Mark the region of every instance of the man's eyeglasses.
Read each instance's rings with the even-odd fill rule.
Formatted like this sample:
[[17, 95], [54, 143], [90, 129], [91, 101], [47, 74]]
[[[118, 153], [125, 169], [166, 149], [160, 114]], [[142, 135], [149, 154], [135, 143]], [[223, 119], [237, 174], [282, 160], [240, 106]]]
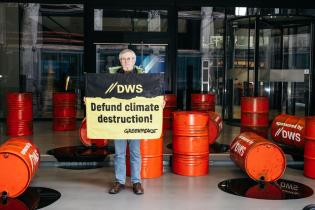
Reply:
[[136, 59], [132, 57], [128, 57], [126, 58], [122, 58], [119, 60], [124, 61], [130, 61]]

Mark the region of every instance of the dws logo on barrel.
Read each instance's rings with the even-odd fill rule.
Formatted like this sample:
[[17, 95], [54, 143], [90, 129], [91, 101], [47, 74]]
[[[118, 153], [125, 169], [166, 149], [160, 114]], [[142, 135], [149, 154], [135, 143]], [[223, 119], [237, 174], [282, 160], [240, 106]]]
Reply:
[[300, 126], [277, 122], [276, 124], [278, 127], [280, 123], [282, 127], [279, 127], [277, 131], [275, 133], [275, 137], [278, 137], [281, 133], [281, 137], [285, 139], [288, 139], [294, 141], [300, 142], [301, 140], [301, 134], [296, 132], [290, 131], [283, 128], [286, 127], [302, 130], [301, 129], [303, 128], [299, 128]]

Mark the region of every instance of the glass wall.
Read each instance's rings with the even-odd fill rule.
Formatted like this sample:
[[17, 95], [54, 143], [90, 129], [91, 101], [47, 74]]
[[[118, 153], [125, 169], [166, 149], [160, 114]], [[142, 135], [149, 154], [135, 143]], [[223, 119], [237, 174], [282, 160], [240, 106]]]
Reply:
[[149, 44], [123, 44], [125, 43], [118, 44], [114, 44], [107, 43], [103, 44], [96, 44], [96, 63], [97, 73], [108, 73], [108, 68], [115, 66], [120, 66], [119, 59], [119, 52], [124, 49], [128, 48], [133, 50], [136, 54], [137, 58], [136, 59], [136, 65], [140, 67], [147, 73], [165, 73], [166, 69], [166, 61], [165, 57], [167, 48], [167, 45]]
[[168, 24], [167, 16], [168, 14], [167, 10], [157, 10], [125, 9], [94, 9], [94, 31], [113, 31], [136, 32], [166, 32]]
[[[81, 103], [83, 71], [83, 46], [84, 42], [83, 29], [83, 5], [73, 4], [42, 4], [30, 3], [24, 4], [0, 3], [0, 50], [1, 60], [0, 77], [1, 81], [0, 86], [1, 99], [5, 93], [11, 91], [24, 91], [33, 93], [34, 118], [52, 118], [52, 93], [55, 91], [69, 91], [77, 93], [78, 98], [77, 103], [78, 111], [78, 118], [83, 116]], [[2, 107], [0, 114], [4, 118], [4, 110]], [[4, 106], [3, 104], [5, 100], [2, 100], [0, 106]], [[68, 81], [66, 90], [66, 81]]]
[[[180, 100], [187, 91], [198, 92], [214, 92], [217, 97], [216, 111], [220, 112], [222, 107], [224, 119], [235, 120], [240, 119], [240, 101], [242, 96], [268, 96], [270, 101], [270, 119], [280, 113], [285, 113], [303, 116], [308, 108], [309, 87], [310, 49], [310, 24], [314, 20], [315, 11], [310, 9], [260, 8], [234, 7], [227, 8], [209, 7], [201, 7], [197, 8], [181, 8], [178, 12], [177, 49], [176, 72], [177, 90]], [[225, 106], [221, 107], [224, 102]]]
[[[178, 41], [177, 60], [177, 91], [181, 97], [182, 93], [184, 95], [188, 92], [207, 92], [215, 93], [217, 97], [217, 111], [220, 112], [223, 97], [224, 67], [223, 63], [224, 55], [223, 51], [224, 27], [224, 23], [225, 13], [224, 8], [208, 7], [201, 7], [188, 10], [184, 9], [178, 11], [178, 26], [177, 37]], [[189, 109], [184, 103], [183, 108]]]
[[5, 97], [6, 93], [10, 91], [19, 91], [19, 26], [19, 7], [17, 3], [0, 3], [0, 99], [0, 118], [5, 117], [5, 113], [6, 109], [5, 102], [6, 102]]
[[[285, 9], [237, 8], [234, 15], [229, 15], [227, 25], [228, 35], [227, 39], [228, 43], [227, 52], [227, 95], [226, 118], [230, 119], [240, 119], [240, 96], [268, 96], [270, 105], [270, 117], [271, 119], [280, 113], [285, 113], [295, 115], [304, 116], [307, 108], [307, 100], [309, 92], [309, 88], [308, 83], [309, 79], [310, 57], [310, 24], [315, 18], [303, 15], [303, 11], [297, 10]], [[255, 85], [255, 78], [257, 72], [257, 82]]]
[[[118, 54], [121, 49], [128, 48], [135, 50], [137, 57], [137, 64], [149, 72], [162, 72], [169, 77], [176, 74], [176, 79], [166, 78], [170, 87], [170, 81], [175, 81], [180, 102], [188, 91], [216, 93], [216, 111], [223, 113], [225, 119], [240, 119], [240, 96], [251, 96], [255, 95], [268, 96], [270, 100], [271, 118], [281, 112], [303, 116], [308, 105], [309, 90], [310, 54], [312, 44], [310, 23], [314, 21], [315, 10], [309, 9], [226, 7], [203, 7], [177, 7], [177, 34], [171, 34], [169, 15], [171, 10], [163, 8], [138, 9], [133, 8], [93, 8], [93, 35], [89, 36], [95, 57], [96, 69], [88, 72], [106, 72], [109, 66], [119, 65]], [[78, 117], [83, 117], [81, 98], [84, 90], [83, 79], [84, 26], [83, 19], [84, 9], [82, 4], [70, 4], [0, 3], [0, 97], [4, 98], [5, 93], [9, 91], [28, 91], [34, 93], [34, 118], [51, 118], [52, 95], [53, 91], [72, 91], [78, 94]], [[172, 40], [176, 35], [177, 57], [173, 61], [168, 49], [174, 50]], [[5, 117], [5, 102], [3, 99], [0, 103], [0, 117]], [[104, 35], [111, 40], [98, 40]], [[167, 69], [175, 63], [177, 69]], [[185, 102], [181, 101], [183, 108], [187, 108]], [[172, 75], [170, 71], [177, 71]], [[131, 38], [125, 35], [132, 34]], [[110, 37], [114, 34], [118, 37]]]

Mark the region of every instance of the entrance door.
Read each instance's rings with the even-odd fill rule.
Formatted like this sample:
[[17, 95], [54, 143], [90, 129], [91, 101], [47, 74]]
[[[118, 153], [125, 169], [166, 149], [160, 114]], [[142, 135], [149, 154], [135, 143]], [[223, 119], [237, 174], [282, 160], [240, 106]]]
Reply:
[[235, 19], [229, 21], [229, 28], [230, 38], [228, 44], [228, 53], [227, 86], [228, 92], [227, 103], [227, 107], [224, 118], [231, 122], [237, 122], [240, 118], [240, 101], [242, 96], [267, 96], [269, 99], [270, 114], [269, 118], [272, 119], [277, 115], [281, 113], [303, 116], [307, 113], [309, 109], [308, 100], [310, 91], [308, 87], [310, 62], [310, 34], [311, 18], [307, 17], [267, 16], [249, 16]]

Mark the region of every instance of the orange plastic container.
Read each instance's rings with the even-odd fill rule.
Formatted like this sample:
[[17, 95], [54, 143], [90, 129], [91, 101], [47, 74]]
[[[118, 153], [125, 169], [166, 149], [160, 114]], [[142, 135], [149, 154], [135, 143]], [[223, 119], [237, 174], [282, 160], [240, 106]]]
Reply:
[[206, 111], [204, 112], [211, 111], [215, 112], [215, 94], [212, 94], [208, 93], [206, 94], [191, 94], [191, 108], [192, 110], [201, 111]]
[[305, 125], [305, 119], [304, 117], [300, 117], [283, 114], [276, 116], [273, 121], [271, 127], [271, 135], [273, 140], [280, 143], [287, 145], [296, 147], [302, 149], [304, 148], [305, 140], [304, 141]]
[[249, 126], [260, 127], [260, 126], [264, 127], [268, 126], [269, 106], [269, 102], [267, 97], [241, 97], [241, 125], [244, 126]]
[[[163, 156], [157, 156], [155, 157], [142, 157], [141, 160], [141, 178], [145, 179], [150, 178], [157, 178], [163, 175]], [[128, 154], [126, 157], [126, 175], [129, 176], [130, 176], [130, 157]]]
[[53, 95], [53, 130], [56, 131], [64, 131], [75, 130], [76, 128], [76, 94], [74, 93], [62, 92], [54, 92]]
[[206, 154], [198, 155], [189, 155], [173, 154], [172, 159], [172, 169], [175, 174], [177, 174], [185, 176], [203, 176], [208, 174], [209, 168], [209, 155], [207, 152]]
[[32, 99], [32, 93], [23, 93], [14, 92], [10, 93], [7, 93], [6, 96], [7, 114], [6, 116], [7, 128], [7, 132], [6, 132], [8, 136], [23, 136], [32, 135], [33, 133], [33, 122]]
[[197, 155], [209, 153], [209, 141], [207, 136], [173, 136], [172, 143], [172, 147], [173, 153], [178, 154], [193, 155]]
[[0, 175], [0, 192], [7, 192], [9, 197], [13, 198], [18, 196], [24, 192], [30, 184], [31, 180], [35, 173], [38, 167], [40, 158], [39, 151], [33, 143], [28, 140], [24, 139], [17, 138], [13, 138], [5, 142], [0, 148], [0, 168], [1, 166]]
[[276, 145], [264, 138], [252, 132], [244, 132], [235, 138], [231, 144], [230, 149], [230, 158], [253, 179], [257, 181], [262, 180], [266, 182], [272, 182], [278, 180], [283, 174], [285, 170], [286, 166], [286, 161], [285, 156], [282, 150]]
[[309, 140], [315, 141], [315, 116], [307, 116], [309, 117], [305, 117], [305, 137], [308, 141]]
[[173, 135], [184, 136], [208, 136], [208, 120], [209, 118], [207, 113], [200, 112], [196, 111], [175, 111], [177, 112], [173, 112]]
[[213, 144], [219, 136], [223, 129], [223, 122], [221, 117], [218, 113], [214, 112], [208, 112], [209, 116], [208, 129], [209, 127], [208, 134], [209, 144]]
[[97, 146], [98, 147], [103, 147], [109, 144], [107, 139], [91, 139], [87, 137], [87, 128], [86, 119], [84, 118], [81, 124], [80, 131], [79, 129], [80, 138], [81, 142], [86, 146], [92, 146], [93, 144]]

